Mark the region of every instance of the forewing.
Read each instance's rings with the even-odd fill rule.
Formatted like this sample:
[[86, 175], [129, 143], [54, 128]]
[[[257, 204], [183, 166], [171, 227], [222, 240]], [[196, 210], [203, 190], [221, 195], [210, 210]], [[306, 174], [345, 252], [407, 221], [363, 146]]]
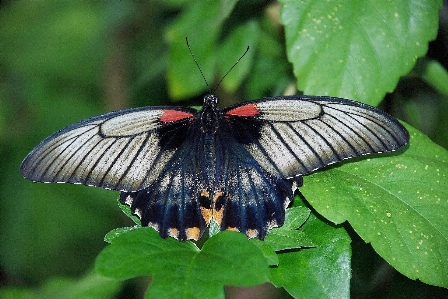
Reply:
[[81, 184], [123, 191], [136, 191], [148, 187], [159, 175], [184, 139], [197, 110], [180, 107], [144, 107], [114, 112], [87, 119], [67, 127], [52, 135], [43, 141], [31, 151], [22, 163], [20, 170], [23, 176], [31, 180], [39, 182], [61, 182]]
[[308, 174], [318, 169], [339, 161], [372, 153], [377, 153], [393, 151], [405, 145], [409, 140], [409, 133], [396, 119], [376, 108], [360, 103], [343, 99], [327, 97], [306, 97], [293, 96], [289, 97], [274, 97], [246, 103], [224, 109], [224, 116], [227, 120], [235, 137], [253, 156], [258, 163], [267, 171], [276, 176], [288, 178]]

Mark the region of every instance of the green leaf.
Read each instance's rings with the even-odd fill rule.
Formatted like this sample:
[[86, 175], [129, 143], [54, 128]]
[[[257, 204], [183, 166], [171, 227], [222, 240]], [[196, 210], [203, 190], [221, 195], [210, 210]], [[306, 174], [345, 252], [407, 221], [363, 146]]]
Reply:
[[311, 211], [307, 208], [302, 206], [288, 208], [286, 211], [284, 226], [274, 228], [271, 230], [263, 241], [256, 238], [250, 240], [261, 250], [268, 261], [269, 265], [278, 265], [279, 261], [276, 251], [288, 250], [293, 249], [298, 249], [306, 247], [312, 247], [316, 245], [313, 242], [303, 231], [298, 229], [307, 221]]
[[410, 146], [404, 153], [387, 155], [372, 159], [364, 159], [355, 163], [348, 163], [306, 177], [301, 192], [316, 211], [334, 223], [341, 223], [348, 220], [358, 234], [367, 242], [371, 242], [374, 249], [396, 269], [411, 279], [418, 279], [429, 284], [448, 287], [448, 255], [448, 151], [431, 142], [428, 138], [407, 125], [411, 135]]
[[417, 64], [416, 68], [415, 68], [423, 80], [429, 84], [433, 87], [439, 92], [445, 95], [448, 95], [448, 73], [446, 69], [439, 62], [435, 60], [425, 59], [420, 59]]
[[103, 275], [119, 279], [125, 279], [138, 276], [152, 275], [152, 284], [146, 295], [147, 298], [224, 298], [224, 285], [245, 286], [257, 285], [268, 281], [269, 273], [268, 264], [261, 251], [247, 240], [246, 236], [240, 233], [227, 231], [218, 234], [207, 240], [200, 251], [192, 242], [180, 242], [172, 238], [161, 239], [156, 231], [151, 228], [139, 228], [122, 234], [111, 240], [111, 244], [102, 251], [96, 260], [96, 269]]
[[167, 78], [170, 96], [174, 99], [185, 98], [196, 94], [203, 90], [206, 86], [189, 52], [184, 39], [188, 37], [189, 43], [193, 53], [206, 79], [212, 81], [215, 67], [215, 62], [217, 58], [215, 46], [217, 41], [221, 25], [231, 12], [237, 0], [222, 0], [220, 1], [196, 1], [191, 3], [167, 30], [166, 37], [170, 45], [169, 52], [169, 63], [167, 73]]
[[[220, 75], [221, 79], [229, 70], [236, 61], [244, 52], [249, 45], [250, 49], [246, 54], [243, 59], [239, 60], [237, 66], [228, 73], [223, 81], [222, 80], [221, 86], [229, 92], [235, 92], [250, 72], [253, 64], [256, 51], [259, 33], [260, 29], [257, 21], [251, 20], [237, 27], [234, 31], [232, 31], [222, 45], [220, 47], [218, 55], [218, 60], [221, 70]], [[230, 67], [226, 67], [229, 63]]]
[[141, 222], [139, 218], [136, 215], [132, 214], [132, 212], [130, 206], [126, 205], [127, 204], [122, 204], [120, 201], [120, 197], [118, 197], [117, 200], [118, 205], [123, 212], [125, 214], [130, 218], [131, 218], [132, 221], [139, 226], [141, 226]]
[[122, 234], [127, 232], [141, 227], [136, 225], [137, 226], [129, 227], [123, 227], [114, 229], [109, 232], [105, 235], [104, 240], [106, 242], [111, 243], [113, 239], [121, 235]]
[[342, 227], [336, 228], [327, 224], [312, 214], [301, 230], [313, 241], [316, 247], [306, 249], [291, 251], [287, 251], [278, 253], [279, 263], [279, 267], [271, 269], [271, 280], [274, 285], [278, 287], [284, 287], [290, 294], [296, 298], [350, 298], [350, 286], [351, 268], [350, 261], [351, 255], [350, 238], [346, 232]]
[[263, 247], [270, 246], [273, 250], [278, 251], [289, 249], [297, 249], [305, 247], [311, 247], [315, 246], [311, 239], [299, 229], [307, 220], [310, 214], [310, 210], [308, 208], [299, 206], [300, 207], [292, 207], [286, 210], [285, 222], [283, 226], [271, 230], [263, 241], [256, 239], [253, 240], [258, 246]]
[[410, 71], [418, 58], [426, 53], [429, 41], [436, 37], [438, 26], [439, 8], [443, 5], [441, 0], [422, 1], [418, 0], [362, 1], [355, 0], [345, 1], [281, 0], [282, 5], [281, 20], [285, 27], [288, 58], [293, 65], [299, 88], [306, 94], [315, 95], [331, 95], [358, 100], [376, 106], [383, 98], [386, 93], [394, 89], [400, 77]]
[[261, 19], [260, 24], [261, 29], [258, 35], [258, 44], [256, 50], [256, 56], [254, 60], [251, 72], [251, 76], [248, 76], [245, 83], [245, 89], [248, 99], [253, 99], [260, 98], [267, 95], [278, 95], [283, 93], [285, 89], [291, 82], [292, 78], [291, 65], [287, 62], [284, 45], [284, 37], [280, 34], [280, 30], [274, 27], [272, 23], [265, 19]]

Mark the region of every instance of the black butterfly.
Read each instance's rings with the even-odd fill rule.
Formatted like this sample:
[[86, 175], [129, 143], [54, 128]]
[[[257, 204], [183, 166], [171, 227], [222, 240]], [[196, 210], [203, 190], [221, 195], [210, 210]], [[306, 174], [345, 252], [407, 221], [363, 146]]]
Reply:
[[217, 108], [218, 97], [206, 94], [201, 111], [184, 107], [146, 107], [113, 112], [87, 119], [67, 127], [47, 138], [28, 154], [20, 168], [22, 175], [31, 180], [39, 182], [60, 182], [75, 183], [121, 191], [120, 201], [130, 206], [133, 213], [141, 219], [141, 225], [154, 227], [163, 238], [170, 236], [180, 240], [199, 239], [212, 219], [224, 230], [238, 230], [249, 236], [263, 239], [271, 228], [283, 225], [286, 208], [292, 199], [294, 190], [302, 185], [302, 176], [338, 161], [367, 154], [394, 151], [409, 142], [409, 133], [397, 120], [382, 111], [367, 105], [343, 99], [329, 97], [287, 96], [266, 98], [232, 106], [222, 110]]

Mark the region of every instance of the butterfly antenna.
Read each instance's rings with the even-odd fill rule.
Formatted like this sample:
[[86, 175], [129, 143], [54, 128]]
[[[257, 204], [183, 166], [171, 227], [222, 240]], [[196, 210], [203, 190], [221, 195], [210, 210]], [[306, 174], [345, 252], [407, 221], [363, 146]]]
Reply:
[[212, 93], [214, 93], [224, 79], [230, 72], [239, 62], [247, 53], [249, 50], [249, 46], [248, 46], [244, 53], [241, 56], [234, 64], [225, 74], [218, 83], [216, 87], [215, 88]]
[[225, 74], [218, 83], [216, 87], [215, 87], [213, 91], [210, 90], [210, 87], [194, 55], [192, 51], [188, 41], [188, 37], [186, 37], [186, 43], [190, 53], [206, 84], [210, 94], [213, 94], [219, 86], [224, 79], [230, 72], [239, 62], [247, 53], [249, 50], [249, 45], [243, 54], [241, 56], [234, 64]]
[[188, 41], [188, 37], [186, 37], [186, 43], [190, 53], [202, 76], [206, 84], [210, 94], [213, 92], [210, 89], [210, 87], [202, 71], [202, 70], [199, 65], [192, 51]]

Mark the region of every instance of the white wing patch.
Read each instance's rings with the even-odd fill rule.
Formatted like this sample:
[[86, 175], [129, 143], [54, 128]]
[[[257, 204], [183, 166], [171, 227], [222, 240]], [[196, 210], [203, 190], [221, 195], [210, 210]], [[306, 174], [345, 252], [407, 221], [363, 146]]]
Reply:
[[144, 110], [142, 111], [135, 112], [128, 114], [123, 114], [107, 120], [101, 124], [101, 134], [107, 137], [115, 136], [116, 137], [132, 136], [141, 134], [158, 128], [162, 125], [158, 121], [162, 114], [164, 110]]
[[267, 121], [288, 122], [301, 121], [318, 117], [322, 111], [321, 105], [315, 103], [310, 101], [302, 101], [299, 110], [297, 104], [297, 100], [289, 100], [279, 99], [275, 101], [268, 101], [260, 102], [256, 104], [257, 108], [263, 112], [259, 118]]

